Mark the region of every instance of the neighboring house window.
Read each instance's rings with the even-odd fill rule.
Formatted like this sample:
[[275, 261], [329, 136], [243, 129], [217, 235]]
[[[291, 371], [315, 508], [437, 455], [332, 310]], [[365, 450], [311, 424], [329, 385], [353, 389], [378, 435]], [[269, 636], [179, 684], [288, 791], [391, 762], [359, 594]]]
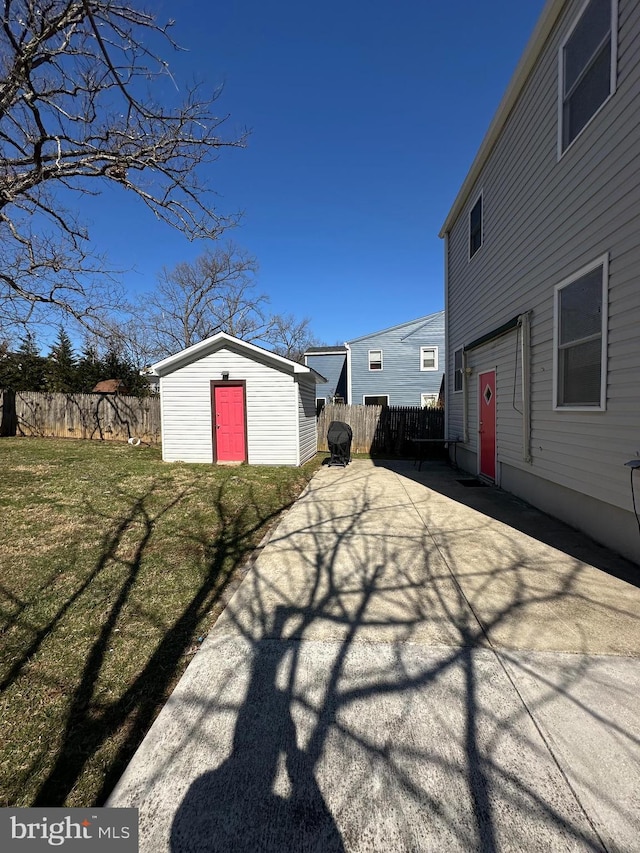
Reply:
[[326, 404], [326, 398], [316, 398], [316, 414], [317, 418], [320, 415]]
[[606, 345], [607, 323], [608, 261], [606, 255], [555, 287], [554, 324], [554, 408], [595, 408], [604, 410], [606, 402]]
[[432, 408], [436, 407], [438, 400], [438, 395], [430, 393], [422, 393], [421, 396], [421, 404], [423, 408]]
[[463, 351], [462, 348], [456, 350], [454, 354], [454, 392], [459, 392], [463, 390], [463, 380], [462, 376], [463, 362]]
[[388, 395], [363, 395], [363, 405], [373, 405], [388, 406]]
[[434, 371], [438, 369], [438, 347], [421, 347], [420, 354], [420, 367], [421, 371]]
[[370, 350], [368, 354], [369, 364], [369, 370], [383, 370], [383, 355], [382, 350], [378, 349], [379, 350]]
[[471, 210], [469, 216], [469, 259], [471, 259], [482, 246], [483, 238], [483, 202], [481, 193]]
[[560, 96], [560, 154], [571, 144], [613, 92], [616, 85], [617, 24], [617, 0], [589, 0], [560, 48], [559, 66]]

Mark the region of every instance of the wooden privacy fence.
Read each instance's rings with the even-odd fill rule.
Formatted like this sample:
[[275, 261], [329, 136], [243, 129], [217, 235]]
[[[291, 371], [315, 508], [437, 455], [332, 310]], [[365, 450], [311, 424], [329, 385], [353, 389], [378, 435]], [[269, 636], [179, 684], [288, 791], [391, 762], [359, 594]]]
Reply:
[[159, 397], [139, 397], [101, 394], [74, 394], [0, 391], [1, 406], [0, 435], [11, 435], [76, 438], [126, 441], [130, 438], [138, 438], [143, 442], [156, 443], [161, 438]]
[[407, 456], [412, 455], [411, 438], [444, 438], [444, 411], [440, 409], [412, 407], [390, 407], [338, 404], [327, 404], [319, 415], [317, 424], [318, 434], [318, 450], [328, 451], [327, 436], [328, 427], [332, 421], [342, 421], [350, 425], [353, 431], [352, 452], [379, 455]]

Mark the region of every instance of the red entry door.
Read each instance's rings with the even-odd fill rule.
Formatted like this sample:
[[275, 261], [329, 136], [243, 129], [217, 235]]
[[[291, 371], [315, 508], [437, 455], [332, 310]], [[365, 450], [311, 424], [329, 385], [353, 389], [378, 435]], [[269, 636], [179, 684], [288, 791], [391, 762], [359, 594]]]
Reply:
[[246, 461], [245, 409], [244, 404], [244, 386], [223, 385], [214, 387], [214, 422], [215, 444], [215, 461]]
[[496, 473], [496, 389], [495, 371], [489, 371], [479, 374], [479, 424], [480, 446], [480, 474], [485, 476], [495, 481]]

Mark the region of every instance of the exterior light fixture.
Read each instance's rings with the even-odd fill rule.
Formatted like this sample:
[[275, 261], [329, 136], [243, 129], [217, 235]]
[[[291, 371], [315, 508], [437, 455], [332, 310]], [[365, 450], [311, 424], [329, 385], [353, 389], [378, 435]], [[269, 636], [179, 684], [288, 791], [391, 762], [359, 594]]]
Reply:
[[222, 380], [224, 381], [228, 381], [229, 379], [229, 372], [222, 372]]

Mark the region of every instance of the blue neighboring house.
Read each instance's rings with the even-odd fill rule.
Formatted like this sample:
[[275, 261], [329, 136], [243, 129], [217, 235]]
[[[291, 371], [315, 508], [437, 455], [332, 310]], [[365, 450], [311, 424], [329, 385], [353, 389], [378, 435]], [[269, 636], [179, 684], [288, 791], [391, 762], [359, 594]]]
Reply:
[[327, 383], [316, 385], [316, 394], [320, 401], [331, 402], [337, 397], [353, 404], [423, 407], [436, 405], [439, 398], [444, 371], [444, 310], [430, 315], [348, 341], [343, 347], [324, 347], [312, 348], [305, 353], [305, 364], [329, 379]]
[[325, 378], [325, 382], [316, 384], [316, 407], [319, 412], [326, 403], [337, 402], [347, 402], [347, 388], [346, 371], [347, 347], [342, 345], [330, 347], [311, 347], [304, 353], [304, 363]]

